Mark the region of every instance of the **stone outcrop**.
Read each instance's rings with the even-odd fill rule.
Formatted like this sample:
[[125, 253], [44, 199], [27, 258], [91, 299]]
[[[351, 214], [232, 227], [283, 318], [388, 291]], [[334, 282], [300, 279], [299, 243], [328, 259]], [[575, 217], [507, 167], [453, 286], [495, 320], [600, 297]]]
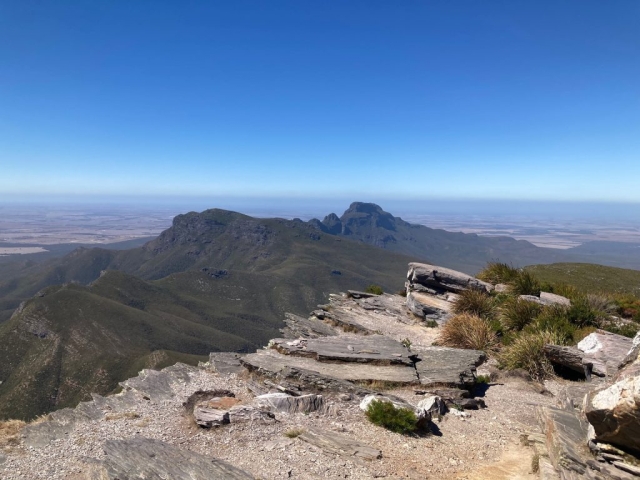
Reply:
[[577, 344], [577, 348], [583, 352], [585, 362], [592, 364], [592, 374], [605, 377], [613, 377], [618, 373], [619, 367], [626, 357], [633, 345], [633, 341], [626, 337], [601, 330], [590, 334]]
[[609, 443], [640, 454], [640, 375], [621, 380], [608, 387], [593, 391], [587, 396], [585, 413], [587, 418], [594, 429], [596, 441]]
[[469, 289], [489, 292], [493, 290], [493, 285], [461, 272], [442, 267], [427, 264], [417, 263], [410, 263], [407, 279], [410, 284], [415, 286], [414, 290], [421, 290], [418, 286], [427, 291], [431, 290], [440, 291], [460, 292]]

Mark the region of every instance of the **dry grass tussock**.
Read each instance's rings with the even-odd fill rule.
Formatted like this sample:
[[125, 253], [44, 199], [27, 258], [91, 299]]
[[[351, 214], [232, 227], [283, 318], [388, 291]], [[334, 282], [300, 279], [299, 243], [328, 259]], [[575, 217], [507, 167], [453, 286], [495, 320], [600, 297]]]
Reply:
[[9, 446], [16, 445], [20, 443], [20, 436], [19, 434], [21, 430], [26, 424], [26, 423], [20, 420], [8, 420], [6, 421], [0, 421], [0, 447], [4, 447]]
[[511, 343], [503, 348], [500, 353], [498, 358], [502, 366], [510, 370], [521, 368], [527, 371], [532, 378], [539, 381], [549, 377], [553, 376], [554, 372], [551, 364], [544, 353], [543, 348], [545, 344], [559, 344], [561, 342], [553, 332], [543, 331], [536, 331], [538, 332], [523, 333], [515, 338]]
[[494, 349], [497, 343], [497, 339], [495, 334], [491, 328], [488, 321], [472, 314], [467, 313], [463, 313], [455, 316], [446, 322], [442, 327], [437, 341], [439, 345], [456, 348], [472, 349], [486, 351]]

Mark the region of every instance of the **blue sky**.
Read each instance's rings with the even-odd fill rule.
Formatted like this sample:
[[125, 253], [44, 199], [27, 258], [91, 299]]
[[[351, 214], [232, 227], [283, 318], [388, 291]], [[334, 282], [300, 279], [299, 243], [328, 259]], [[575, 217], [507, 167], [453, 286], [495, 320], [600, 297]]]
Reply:
[[353, 200], [455, 198], [640, 202], [640, 2], [636, 0], [464, 1], [277, 1], [72, 1], [39, 2], [17, 0], [0, 2], [0, 196], [73, 195], [284, 197], [343, 198]]

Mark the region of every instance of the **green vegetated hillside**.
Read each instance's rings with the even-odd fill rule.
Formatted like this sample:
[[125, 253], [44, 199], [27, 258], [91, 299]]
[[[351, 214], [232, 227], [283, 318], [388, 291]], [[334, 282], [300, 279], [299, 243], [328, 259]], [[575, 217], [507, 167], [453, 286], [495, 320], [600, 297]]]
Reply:
[[277, 335], [286, 311], [304, 315], [326, 300], [328, 293], [380, 283], [389, 292], [402, 288], [407, 263], [415, 259], [322, 233], [306, 222], [277, 219], [255, 219], [223, 210], [210, 210], [200, 214], [192, 213], [176, 217], [173, 226], [144, 247], [122, 251], [98, 249], [78, 249], [57, 262], [46, 263], [41, 270], [1, 285], [6, 298], [18, 298], [22, 295], [38, 293], [24, 303], [0, 328], [0, 416], [29, 419], [54, 409], [77, 404], [91, 393], [108, 393], [141, 368], [162, 366], [178, 359], [193, 363], [211, 351], [253, 351]]
[[547, 265], [536, 265], [525, 268], [532, 273], [543, 282], [550, 283], [562, 283], [574, 286], [587, 293], [599, 293], [604, 292], [626, 294], [630, 294], [640, 297], [640, 271], [585, 263], [558, 263]]

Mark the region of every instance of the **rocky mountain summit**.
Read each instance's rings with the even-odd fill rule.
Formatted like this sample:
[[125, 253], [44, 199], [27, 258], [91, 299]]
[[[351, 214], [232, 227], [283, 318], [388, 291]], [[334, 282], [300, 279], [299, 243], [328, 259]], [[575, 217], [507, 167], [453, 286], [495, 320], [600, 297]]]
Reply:
[[[215, 352], [198, 367], [178, 364], [159, 370], [145, 370], [121, 384], [121, 392], [110, 396], [93, 395], [93, 400], [47, 415], [18, 429], [10, 436], [0, 437], [0, 477], [8, 479], [117, 479], [150, 478], [194, 479], [351, 478], [497, 478], [634, 478], [637, 473], [639, 337], [633, 340], [597, 331], [568, 353], [554, 357], [558, 363], [578, 362], [592, 371], [591, 382], [574, 382], [556, 378], [539, 385], [518, 372], [502, 372], [480, 351], [434, 346], [438, 329], [429, 327], [433, 313], [427, 307], [438, 302], [452, 303], [451, 295], [470, 289], [492, 290], [496, 287], [455, 271], [430, 265], [411, 263], [407, 278], [407, 296], [350, 291], [333, 295], [306, 318], [287, 313], [281, 335], [254, 353]], [[364, 412], [374, 400], [414, 412], [417, 429], [412, 435], [400, 435], [369, 422]], [[435, 323], [446, 322], [449, 312], [443, 303]]]

